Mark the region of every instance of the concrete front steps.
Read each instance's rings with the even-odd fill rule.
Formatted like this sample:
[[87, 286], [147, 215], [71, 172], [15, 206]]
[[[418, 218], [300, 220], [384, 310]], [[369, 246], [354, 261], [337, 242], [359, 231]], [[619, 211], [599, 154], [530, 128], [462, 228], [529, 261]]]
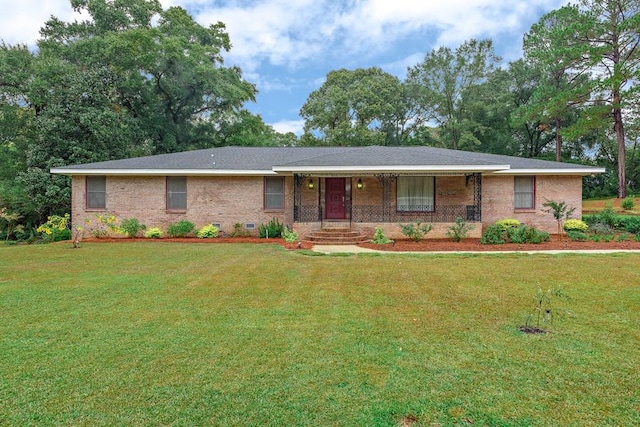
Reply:
[[345, 228], [323, 228], [319, 231], [316, 231], [309, 234], [304, 237], [303, 241], [316, 245], [349, 245], [361, 243], [369, 241], [371, 239], [358, 231]]

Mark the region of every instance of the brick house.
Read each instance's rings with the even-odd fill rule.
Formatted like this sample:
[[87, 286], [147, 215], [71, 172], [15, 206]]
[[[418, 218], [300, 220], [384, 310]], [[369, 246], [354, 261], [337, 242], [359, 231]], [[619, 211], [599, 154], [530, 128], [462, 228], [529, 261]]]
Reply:
[[119, 219], [136, 218], [149, 227], [166, 228], [169, 224], [186, 218], [198, 227], [213, 223], [229, 234], [238, 222], [251, 231], [275, 217], [304, 236], [328, 228], [346, 228], [370, 237], [376, 227], [382, 227], [390, 238], [403, 237], [398, 224], [419, 221], [434, 224], [428, 238], [443, 237], [448, 227], [458, 218], [477, 225], [470, 236], [479, 237], [483, 227], [500, 219], [512, 218], [552, 233], [556, 232], [557, 224], [551, 215], [542, 210], [546, 200], [563, 201], [576, 209], [574, 217], [581, 216], [582, 176], [604, 172], [603, 168], [514, 157], [419, 146], [403, 147], [366, 146], [362, 147], [225, 147], [54, 168], [50, 173], [72, 175], [72, 219], [75, 224], [84, 224], [85, 218], [93, 219], [99, 213], [114, 213]]

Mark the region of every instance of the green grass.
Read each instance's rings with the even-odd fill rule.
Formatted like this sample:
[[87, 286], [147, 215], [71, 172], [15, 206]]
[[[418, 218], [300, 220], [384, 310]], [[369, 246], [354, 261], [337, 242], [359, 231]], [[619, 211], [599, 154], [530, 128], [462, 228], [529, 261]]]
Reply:
[[[415, 425], [574, 426], [640, 425], [639, 405], [640, 280], [639, 255], [586, 256], [582, 255], [454, 255], [308, 256], [271, 245], [142, 243], [90, 244], [71, 250], [68, 243], [0, 248], [0, 425], [275, 425], [398, 425], [404, 416], [417, 420]], [[574, 313], [556, 321], [547, 335], [526, 335], [517, 330], [527, 316], [537, 288], [558, 286], [572, 299], [561, 304]]]

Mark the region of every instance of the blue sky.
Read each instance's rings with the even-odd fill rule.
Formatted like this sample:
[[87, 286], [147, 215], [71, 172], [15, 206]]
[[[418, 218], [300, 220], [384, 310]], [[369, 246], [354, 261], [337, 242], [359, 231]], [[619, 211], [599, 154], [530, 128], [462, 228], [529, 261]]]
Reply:
[[[178, 6], [185, 8], [202, 26], [221, 21], [226, 25], [233, 47], [225, 59], [226, 64], [242, 67], [244, 77], [256, 85], [259, 91], [256, 102], [245, 105], [249, 110], [262, 116], [265, 122], [282, 132], [292, 131], [299, 134], [303, 125], [298, 112], [310, 93], [321, 85], [328, 71], [344, 68], [351, 69], [378, 66], [404, 80], [407, 67], [419, 63], [428, 52], [441, 46], [457, 47], [464, 40], [489, 38], [493, 40], [496, 51], [506, 63], [521, 57], [522, 36], [543, 14], [567, 4], [566, 0], [246, 0], [161, 0], [163, 7]], [[52, 15], [68, 22], [79, 17], [72, 12], [69, 0], [0, 0], [0, 39], [9, 44], [21, 43], [34, 44], [41, 26]]]

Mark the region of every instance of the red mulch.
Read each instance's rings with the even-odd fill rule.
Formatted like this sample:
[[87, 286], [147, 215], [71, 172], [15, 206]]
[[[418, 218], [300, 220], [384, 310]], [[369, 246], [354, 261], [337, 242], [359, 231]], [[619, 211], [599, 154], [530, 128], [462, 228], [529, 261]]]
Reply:
[[370, 243], [363, 243], [361, 246], [374, 249], [379, 249], [389, 251], [518, 251], [571, 250], [600, 250], [623, 249], [633, 249], [640, 250], [640, 242], [627, 240], [622, 242], [613, 241], [609, 242], [577, 241], [571, 241], [565, 236], [560, 237], [556, 236], [551, 236], [551, 241], [538, 244], [514, 244], [510, 243], [494, 245], [480, 244], [479, 239], [465, 239], [460, 242], [455, 242], [449, 239], [427, 239], [417, 242], [409, 240], [396, 240], [394, 244], [379, 245]]
[[[504, 251], [569, 250], [620, 249], [631, 249], [640, 250], [640, 242], [628, 240], [621, 242], [616, 241], [604, 242], [585, 241], [585, 242], [572, 241], [564, 237], [551, 236], [551, 241], [539, 244], [516, 244], [484, 245], [479, 243], [479, 239], [465, 239], [460, 242], [454, 242], [449, 239], [427, 239], [417, 242], [406, 239], [396, 240], [395, 243], [382, 245], [370, 243], [362, 243], [358, 246], [379, 250], [399, 252], [404, 251], [422, 251], [426, 252], [439, 251]], [[150, 242], [215, 244], [234, 243], [278, 244], [289, 250], [302, 249], [312, 249], [312, 244], [305, 242], [288, 243], [280, 238], [263, 239], [255, 237], [232, 237], [201, 239], [192, 237], [188, 238], [164, 238], [158, 239], [136, 238], [85, 238], [81, 242]]]
[[115, 237], [95, 238], [83, 238], [81, 243], [94, 242], [104, 243], [123, 242], [152, 242], [175, 243], [195, 243], [210, 244], [233, 243], [278, 244], [287, 249], [311, 249], [312, 245], [305, 242], [286, 243], [283, 238], [273, 238], [267, 239], [255, 237], [229, 237], [207, 238], [202, 239], [194, 237], [178, 238], [161, 238], [157, 239], [145, 238], [135, 238]]

